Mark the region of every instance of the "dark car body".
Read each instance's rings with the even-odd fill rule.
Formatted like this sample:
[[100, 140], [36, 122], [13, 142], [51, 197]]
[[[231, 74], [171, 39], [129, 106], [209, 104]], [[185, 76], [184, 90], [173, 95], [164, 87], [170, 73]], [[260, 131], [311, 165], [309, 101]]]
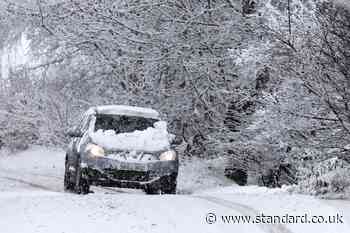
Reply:
[[[73, 191], [77, 193], [88, 193], [90, 185], [95, 185], [125, 188], [136, 188], [145, 190], [148, 194], [159, 193], [176, 193], [176, 181], [178, 172], [179, 162], [177, 154], [174, 159], [164, 161], [160, 159], [160, 155], [168, 150], [172, 153], [177, 153], [171, 147], [164, 150], [148, 152], [139, 150], [133, 152], [126, 150], [116, 150], [104, 149], [104, 155], [93, 157], [89, 155], [88, 147], [94, 144], [89, 132], [93, 131], [94, 127], [108, 127], [109, 122], [103, 122], [98, 126], [97, 118], [101, 117], [106, 119], [117, 116], [118, 120], [124, 118], [128, 121], [124, 125], [116, 126], [117, 122], [112, 122], [114, 128], [121, 128], [128, 131], [133, 130], [142, 130], [155, 122], [160, 121], [159, 115], [155, 110], [126, 106], [102, 106], [89, 109], [83, 116], [77, 126], [70, 130], [69, 134], [72, 139], [67, 151], [65, 169], [65, 189], [69, 191]], [[119, 157], [125, 157], [125, 160], [110, 158], [115, 155]], [[145, 155], [149, 156], [149, 160], [141, 160]], [[126, 159], [131, 157], [131, 152], [136, 159]], [[134, 122], [140, 122], [146, 125], [138, 125]], [[97, 145], [95, 149], [103, 150]]]

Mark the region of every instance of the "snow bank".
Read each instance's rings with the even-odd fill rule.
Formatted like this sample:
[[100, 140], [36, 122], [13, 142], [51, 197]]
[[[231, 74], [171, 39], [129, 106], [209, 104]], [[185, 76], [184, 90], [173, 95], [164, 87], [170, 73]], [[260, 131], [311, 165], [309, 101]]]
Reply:
[[322, 198], [337, 199], [349, 198], [350, 194], [350, 164], [343, 160], [336, 157], [324, 161], [319, 163], [315, 166], [310, 169], [308, 174], [306, 178], [301, 181], [298, 185], [292, 186], [290, 187], [289, 191], [293, 192], [318, 196]]
[[263, 187], [254, 185], [244, 186], [232, 185], [230, 186], [222, 187], [218, 187], [205, 190], [203, 190], [198, 194], [203, 194], [216, 195], [221, 194], [242, 195], [262, 195], [285, 194], [289, 193], [288, 188], [290, 186], [282, 186], [282, 188], [273, 188]]
[[99, 145], [108, 150], [114, 150], [137, 151], [141, 151], [154, 152], [159, 151], [166, 150], [170, 148], [170, 143], [173, 137], [174, 136], [167, 132], [167, 123], [163, 121], [159, 121], [154, 124], [154, 127], [150, 127], [143, 131], [135, 131], [130, 133], [126, 133], [116, 134], [114, 130], [110, 130], [102, 131], [104, 130], [99, 130], [91, 134], [90, 136], [93, 142]]

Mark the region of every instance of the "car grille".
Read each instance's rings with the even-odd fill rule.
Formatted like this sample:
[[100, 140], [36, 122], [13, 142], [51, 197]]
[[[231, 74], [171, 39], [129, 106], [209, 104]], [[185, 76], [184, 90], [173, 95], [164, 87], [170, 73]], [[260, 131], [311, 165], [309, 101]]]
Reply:
[[149, 177], [149, 172], [138, 171], [122, 170], [106, 169], [105, 172], [105, 174], [109, 176], [111, 178], [120, 180], [137, 181], [148, 181], [150, 176]]
[[121, 161], [127, 161], [125, 162], [132, 161], [150, 161], [159, 160], [157, 155], [149, 153], [133, 153], [126, 151], [122, 151], [124, 152], [119, 152], [109, 153], [107, 154], [107, 158], [113, 159]]

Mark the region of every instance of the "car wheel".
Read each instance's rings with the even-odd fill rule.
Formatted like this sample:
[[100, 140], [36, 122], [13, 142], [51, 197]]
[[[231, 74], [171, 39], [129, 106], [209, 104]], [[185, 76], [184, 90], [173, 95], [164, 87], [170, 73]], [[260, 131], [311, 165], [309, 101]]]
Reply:
[[149, 195], [162, 194], [162, 192], [159, 188], [155, 187], [151, 186], [153, 185], [147, 185], [149, 186], [145, 187], [145, 190], [144, 188], [145, 193]]
[[64, 181], [64, 191], [70, 191], [68, 192], [74, 191], [74, 185], [75, 187], [74, 183], [71, 182], [71, 174], [69, 170], [68, 163], [67, 159], [65, 162], [65, 166]]
[[172, 186], [171, 184], [169, 188], [168, 186], [168, 188], [163, 190], [162, 193], [167, 194], [176, 194], [176, 184], [172, 184]]
[[161, 182], [161, 186], [157, 185], [154, 186], [150, 185], [146, 186], [145, 190], [146, 194], [176, 194], [177, 180], [177, 174], [173, 174], [165, 178], [162, 179], [165, 179]]
[[163, 184], [161, 190], [162, 188], [162, 193], [167, 194], [176, 194], [177, 180], [177, 174], [173, 174], [166, 178], [165, 182]]
[[75, 189], [75, 193], [80, 194], [84, 194], [84, 195], [89, 193], [90, 191], [90, 185], [88, 180], [84, 173], [82, 168], [80, 167], [80, 163], [79, 163], [76, 170], [76, 180]]

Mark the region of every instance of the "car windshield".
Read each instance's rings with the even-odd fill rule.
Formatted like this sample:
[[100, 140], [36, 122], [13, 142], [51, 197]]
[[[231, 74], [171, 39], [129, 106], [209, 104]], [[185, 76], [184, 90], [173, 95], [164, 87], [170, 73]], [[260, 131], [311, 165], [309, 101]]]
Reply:
[[105, 131], [106, 130], [114, 130], [117, 134], [122, 133], [128, 133], [137, 130], [143, 131], [150, 127], [153, 127], [155, 122], [159, 121], [160, 120], [154, 119], [134, 116], [116, 115], [102, 115], [100, 114], [96, 116], [95, 131], [101, 130]]

